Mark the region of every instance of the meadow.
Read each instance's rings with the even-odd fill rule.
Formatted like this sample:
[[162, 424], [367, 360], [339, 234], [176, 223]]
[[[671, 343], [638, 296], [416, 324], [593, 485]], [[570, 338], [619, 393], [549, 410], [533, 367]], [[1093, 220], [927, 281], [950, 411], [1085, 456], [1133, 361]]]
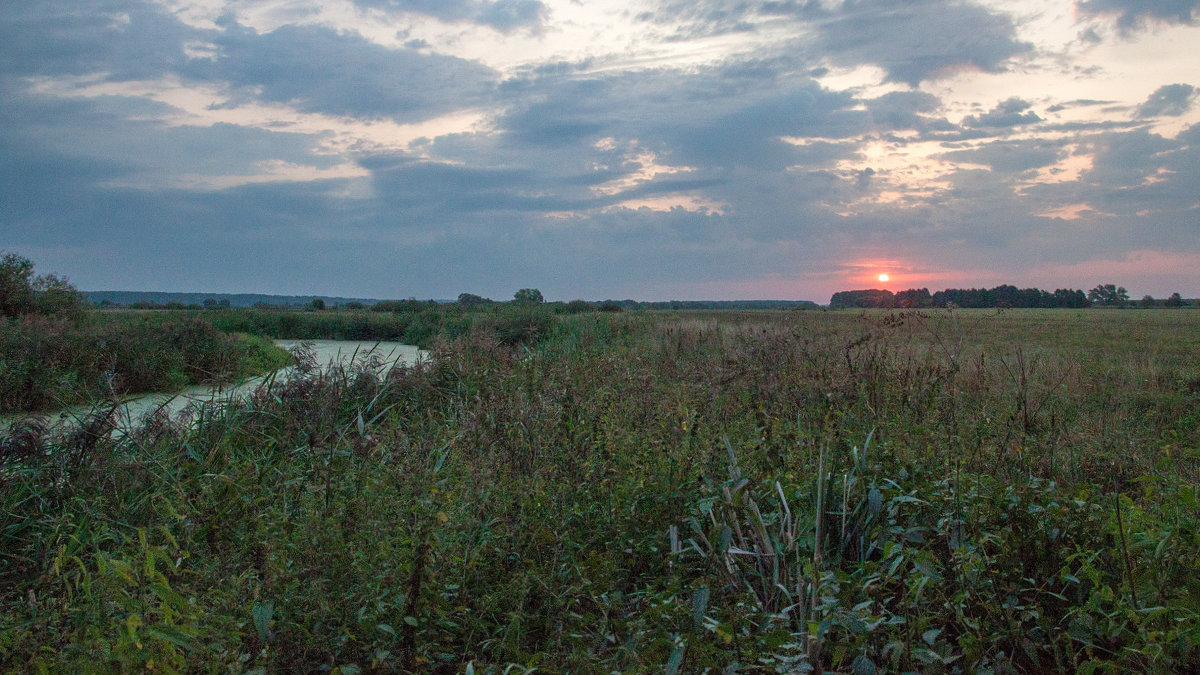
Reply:
[[1183, 672], [1200, 670], [1200, 314], [1191, 310], [984, 310], [551, 313], [530, 308], [431, 333], [432, 360], [375, 377], [369, 363], [303, 369], [306, 375], [267, 385], [249, 400], [223, 404], [188, 423], [156, 417], [119, 440], [86, 425], [64, 437], [48, 437], [34, 425], [10, 431], [0, 456], [0, 655], [9, 669], [54, 672], [800, 672]]

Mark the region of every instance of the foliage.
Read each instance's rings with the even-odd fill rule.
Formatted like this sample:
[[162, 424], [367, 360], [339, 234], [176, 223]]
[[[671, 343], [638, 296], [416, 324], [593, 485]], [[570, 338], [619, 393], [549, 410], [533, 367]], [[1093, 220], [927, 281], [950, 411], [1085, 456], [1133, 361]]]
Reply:
[[300, 312], [283, 309], [255, 309], [241, 308], [205, 314], [205, 318], [221, 331], [253, 334], [278, 339], [330, 339], [368, 341], [397, 341], [430, 349], [438, 337], [453, 338], [467, 334], [476, 326], [495, 331], [504, 343], [510, 345], [536, 342], [538, 336], [544, 334], [553, 321], [552, 309], [545, 305], [523, 305], [496, 303], [475, 307], [410, 300], [398, 301], [381, 312], [378, 308], [381, 302], [365, 311]]
[[962, 311], [832, 313], [788, 312], [533, 314], [524, 319], [544, 317], [534, 341], [503, 341], [508, 315], [480, 311], [454, 340], [436, 339], [432, 361], [375, 376], [369, 364], [347, 363], [269, 384], [249, 400], [214, 411], [196, 424], [157, 419], [127, 436], [63, 434], [25, 426], [2, 446], [0, 638], [6, 657], [30, 670], [525, 672], [773, 672], [1195, 672], [1200, 666], [1199, 364], [1193, 344], [1200, 317], [1191, 312]]
[[830, 302], [830, 308], [923, 308], [952, 306], [962, 308], [1080, 308], [1089, 306], [1089, 300], [1081, 290], [1058, 289], [1052, 293], [1036, 288], [1019, 289], [1010, 285], [1002, 285], [989, 289], [945, 289], [931, 295], [927, 289], [910, 289], [896, 293], [886, 290], [865, 290], [836, 292]]
[[477, 295], [463, 292], [458, 295], [457, 302], [458, 304], [466, 306], [477, 306], [491, 303], [493, 300]]
[[536, 304], [544, 302], [543, 294], [537, 288], [524, 288], [515, 292], [514, 297], [514, 301], [518, 303], [531, 304]]
[[31, 261], [14, 253], [5, 253], [0, 259], [0, 318], [37, 314], [76, 317], [88, 306], [82, 295], [65, 279], [52, 274], [34, 276], [34, 266]]
[[279, 368], [288, 356], [272, 344], [251, 337], [222, 334], [206, 321], [193, 317], [91, 311], [83, 296], [65, 279], [53, 274], [34, 276], [32, 262], [11, 252], [0, 258], [0, 396], [0, 414], [44, 409], [138, 392], [174, 390], [188, 384], [223, 381]]
[[80, 319], [33, 315], [0, 323], [0, 411], [40, 410], [109, 397], [152, 391], [173, 391], [190, 384], [231, 381], [274, 370], [286, 364], [287, 354], [269, 342], [246, 335], [233, 335], [221, 332], [201, 317], [183, 317], [173, 314], [112, 313], [92, 313]]
[[1113, 284], [1104, 284], [1097, 286], [1088, 292], [1088, 299], [1092, 302], [1096, 304], [1108, 306], [1123, 306], [1128, 303], [1129, 299], [1128, 293], [1124, 287], [1118, 287]]

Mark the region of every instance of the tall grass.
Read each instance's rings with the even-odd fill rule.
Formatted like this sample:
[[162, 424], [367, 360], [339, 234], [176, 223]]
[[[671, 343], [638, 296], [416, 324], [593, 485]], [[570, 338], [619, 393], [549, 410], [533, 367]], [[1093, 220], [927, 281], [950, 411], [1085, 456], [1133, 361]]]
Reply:
[[269, 371], [284, 365], [288, 356], [267, 340], [246, 335], [233, 335], [221, 332], [202, 317], [185, 317], [148, 313], [110, 313], [90, 312], [77, 317], [31, 315], [0, 320], [0, 413], [52, 409], [78, 402], [142, 392], [175, 390], [189, 384], [225, 381]]
[[1192, 313], [1114, 313], [937, 311], [926, 313], [645, 313], [559, 317], [518, 347], [481, 322], [453, 340], [435, 341], [432, 361], [376, 376], [370, 364], [346, 363], [273, 384], [190, 427], [160, 419], [126, 438], [23, 436], [4, 445], [0, 654], [30, 669], [479, 672], [578, 671], [878, 672], [1187, 671], [1200, 669], [1200, 512], [1197, 507], [1200, 377]]
[[468, 333], [472, 327], [478, 325], [494, 332], [507, 344], [535, 341], [539, 333], [545, 332], [554, 321], [553, 309], [540, 305], [501, 304], [468, 308], [455, 304], [431, 305], [415, 303], [398, 305], [403, 311], [384, 312], [365, 309], [355, 310], [303, 311], [259, 309], [234, 309], [203, 312], [203, 316], [221, 330], [259, 335], [279, 339], [320, 339], [394, 341], [429, 348], [437, 338], [451, 339]]

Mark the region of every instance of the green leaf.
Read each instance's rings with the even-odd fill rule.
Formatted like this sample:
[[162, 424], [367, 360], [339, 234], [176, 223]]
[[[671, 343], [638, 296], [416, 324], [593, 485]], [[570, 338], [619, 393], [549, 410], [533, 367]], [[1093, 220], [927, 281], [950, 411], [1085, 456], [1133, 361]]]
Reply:
[[851, 667], [853, 675], [875, 675], [877, 671], [877, 667], [871, 659], [864, 655], [860, 654], [853, 660]]
[[185, 649], [190, 649], [193, 645], [193, 641], [192, 637], [171, 626], [158, 626], [145, 628], [145, 633]]
[[703, 624], [705, 614], [710, 597], [710, 589], [706, 586], [697, 589], [694, 593], [692, 599], [693, 621], [695, 628], [700, 628]]
[[187, 601], [179, 594], [170, 588], [167, 584], [161, 582], [157, 582], [150, 585], [150, 590], [156, 594], [162, 601], [174, 609], [181, 612], [184, 610]]
[[724, 555], [729, 549], [732, 539], [732, 529], [726, 526], [721, 529], [718, 537], [717, 552], [718, 555]]
[[395, 635], [395, 631], [391, 625], [385, 623], [381, 623], [376, 626], [377, 630], [378, 630], [394, 637]]
[[933, 629], [925, 631], [922, 635], [922, 638], [928, 645], [933, 646], [943, 629]]
[[868, 494], [868, 512], [873, 515], [879, 513], [882, 509], [882, 494], [876, 487], [872, 486]]
[[677, 646], [669, 658], [665, 668], [665, 675], [677, 675], [683, 662], [686, 647], [685, 643]]
[[269, 624], [273, 616], [273, 603], [268, 602], [264, 604], [257, 604], [253, 607], [252, 612], [253, 621], [257, 632], [260, 639], [264, 641], [268, 640], [269, 634]]

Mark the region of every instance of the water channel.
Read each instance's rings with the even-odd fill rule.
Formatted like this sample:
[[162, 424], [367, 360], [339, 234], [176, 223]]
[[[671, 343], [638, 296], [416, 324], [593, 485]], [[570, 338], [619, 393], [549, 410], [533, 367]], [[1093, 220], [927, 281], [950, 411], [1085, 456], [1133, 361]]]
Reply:
[[[160, 408], [173, 418], [190, 406], [209, 405], [248, 395], [270, 378], [285, 379], [293, 373], [295, 367], [289, 366], [272, 373], [256, 377], [231, 385], [195, 385], [173, 393], [154, 393], [135, 396], [122, 401], [115, 415], [116, 428], [129, 429], [148, 414]], [[325, 367], [341, 362], [364, 362], [369, 359], [378, 365], [380, 374], [397, 365], [411, 365], [427, 357], [427, 353], [414, 346], [395, 342], [348, 341], [341, 340], [275, 340], [276, 345], [291, 352], [305, 345], [310, 349], [317, 367]], [[40, 416], [52, 425], [64, 424], [68, 425], [86, 415], [91, 409], [86, 406], [73, 406], [57, 413], [47, 413]], [[8, 428], [11, 423], [28, 415], [17, 414], [0, 416], [0, 432]]]

